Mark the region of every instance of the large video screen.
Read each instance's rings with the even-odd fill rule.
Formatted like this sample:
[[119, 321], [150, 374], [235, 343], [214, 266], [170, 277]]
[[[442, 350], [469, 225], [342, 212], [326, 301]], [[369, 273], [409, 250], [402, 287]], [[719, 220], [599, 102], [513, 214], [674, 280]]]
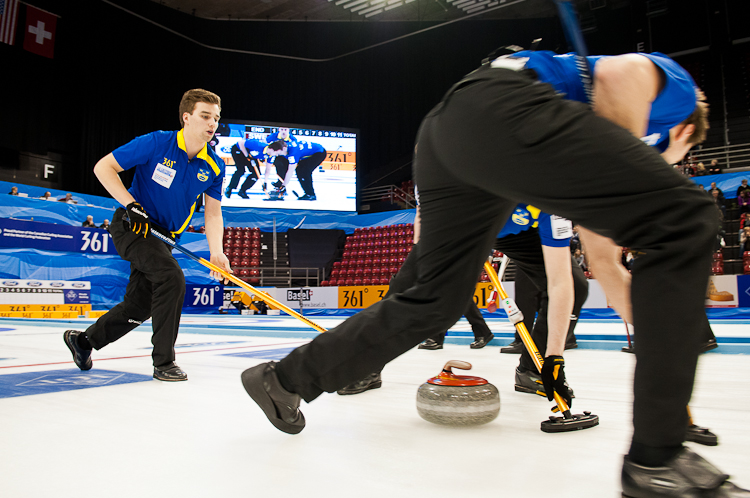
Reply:
[[222, 206], [241, 207], [338, 211], [356, 211], [356, 161], [358, 130], [341, 128], [260, 122], [223, 120], [210, 144], [227, 166], [222, 192]]

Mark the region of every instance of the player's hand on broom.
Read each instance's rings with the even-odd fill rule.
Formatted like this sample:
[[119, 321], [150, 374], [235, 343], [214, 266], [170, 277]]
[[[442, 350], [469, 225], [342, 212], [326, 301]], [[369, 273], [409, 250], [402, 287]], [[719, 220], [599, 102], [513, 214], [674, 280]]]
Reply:
[[[233, 274], [234, 272], [231, 268], [229, 260], [223, 252], [216, 254], [211, 254], [210, 258], [210, 262], [223, 270], [227, 273]], [[215, 279], [221, 281], [225, 284], [229, 283], [229, 280], [219, 273], [214, 271], [210, 271], [210, 276]]]
[[130, 230], [139, 235], [142, 235], [145, 239], [149, 233], [149, 217], [144, 208], [139, 203], [134, 201], [126, 206], [126, 210], [130, 225]]
[[572, 398], [571, 391], [565, 380], [564, 367], [565, 362], [563, 357], [558, 355], [552, 355], [545, 358], [541, 374], [542, 380], [548, 400], [551, 401], [554, 399], [554, 392], [556, 392], [565, 400], [570, 408], [572, 405]]

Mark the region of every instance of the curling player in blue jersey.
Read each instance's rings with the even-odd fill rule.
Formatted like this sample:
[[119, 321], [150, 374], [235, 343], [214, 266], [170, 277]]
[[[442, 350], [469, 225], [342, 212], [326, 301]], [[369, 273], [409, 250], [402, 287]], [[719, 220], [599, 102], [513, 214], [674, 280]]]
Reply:
[[317, 167], [325, 160], [327, 153], [326, 149], [321, 145], [317, 143], [300, 140], [295, 140], [294, 143], [285, 148], [280, 157], [285, 157], [288, 162], [289, 166], [288, 170], [283, 180], [283, 185], [277, 188], [275, 194], [278, 198], [286, 195], [286, 188], [291, 178], [292, 173], [296, 171], [297, 178], [304, 192], [303, 196], [299, 196], [299, 200], [312, 201], [317, 200], [313, 185], [312, 174]]
[[[138, 137], [104, 157], [95, 166], [94, 173], [110, 194], [125, 207], [116, 209], [109, 231], [118, 254], [130, 264], [131, 273], [123, 301], [102, 316], [84, 332], [70, 330], [65, 332], [64, 339], [78, 367], [83, 371], [92, 368], [91, 352], [119, 339], [148, 319], [152, 317], [154, 378], [163, 381], [186, 381], [188, 375], [175, 364], [175, 347], [186, 286], [184, 275], [169, 246], [149, 233], [151, 228], [176, 239], [188, 226], [194, 212], [197, 199], [205, 193], [205, 229], [211, 263], [230, 273], [230, 264], [222, 249], [223, 233], [223, 219], [221, 209], [221, 190], [224, 174], [224, 163], [206, 143], [212, 139], [220, 118], [220, 98], [216, 95], [201, 88], [184, 93], [179, 107], [181, 131], [157, 131]], [[119, 176], [120, 172], [131, 169], [136, 171], [130, 189], [126, 189]], [[220, 280], [221, 275], [212, 273], [212, 277]]]
[[[629, 54], [588, 59], [593, 70], [593, 102], [589, 100], [573, 54], [559, 56], [546, 52], [519, 52], [490, 59], [451, 88], [440, 103], [424, 118], [417, 137], [413, 176], [420, 189], [422, 234], [418, 248], [418, 279], [413, 286], [367, 308], [279, 361], [260, 364], [242, 373], [243, 386], [278, 430], [298, 434], [306, 424], [298, 405], [357, 381], [437, 332], [444, 330], [461, 316], [497, 234], [520, 201], [574, 221], [599, 236], [643, 253], [633, 267], [632, 298], [634, 324], [639, 333], [634, 389], [633, 442], [622, 467], [622, 486], [626, 497], [750, 497], [722, 473], [683, 444], [688, 423], [686, 407], [691, 395], [697, 362], [715, 226], [715, 209], [709, 198], [670, 166], [705, 137], [707, 108], [687, 71], [662, 54]], [[650, 144], [664, 148], [664, 157]]]
[[[245, 172], [249, 173], [239, 189], [238, 196], [244, 199], [248, 199], [247, 191], [257, 182], [261, 175], [260, 168], [268, 168], [268, 162], [275, 156], [280, 153], [285, 145], [284, 141], [275, 141], [271, 143], [267, 143], [261, 140], [251, 139], [241, 140], [231, 146], [231, 152], [236, 168], [225, 191], [225, 197], [230, 198], [233, 190], [236, 188]], [[267, 191], [266, 185], [264, 182], [262, 190]]]

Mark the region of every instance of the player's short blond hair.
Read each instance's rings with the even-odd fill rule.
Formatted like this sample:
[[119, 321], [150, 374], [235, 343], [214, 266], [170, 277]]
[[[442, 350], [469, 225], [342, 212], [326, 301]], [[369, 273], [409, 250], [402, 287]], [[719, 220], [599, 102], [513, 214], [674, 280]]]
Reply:
[[706, 100], [706, 95], [697, 87], [695, 88], [696, 98], [696, 106], [694, 112], [682, 123], [687, 125], [691, 124], [695, 126], [695, 130], [688, 140], [688, 143], [695, 145], [702, 143], [706, 139], [707, 131], [709, 128], [708, 118], [709, 110], [709, 106]]
[[192, 114], [195, 109], [196, 104], [200, 102], [211, 104], [217, 104], [221, 110], [221, 100], [219, 96], [212, 92], [202, 89], [191, 89], [184, 93], [180, 102], [179, 109], [179, 114], [180, 126], [184, 127], [183, 116], [184, 113]]

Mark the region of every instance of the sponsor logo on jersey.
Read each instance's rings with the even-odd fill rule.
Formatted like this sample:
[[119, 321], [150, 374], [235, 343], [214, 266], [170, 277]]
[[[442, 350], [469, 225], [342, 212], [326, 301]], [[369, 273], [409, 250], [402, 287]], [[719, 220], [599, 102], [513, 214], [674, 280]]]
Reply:
[[641, 140], [645, 143], [650, 146], [653, 146], [660, 142], [661, 137], [661, 133], [653, 133], [653, 134], [646, 136], [642, 137]]

